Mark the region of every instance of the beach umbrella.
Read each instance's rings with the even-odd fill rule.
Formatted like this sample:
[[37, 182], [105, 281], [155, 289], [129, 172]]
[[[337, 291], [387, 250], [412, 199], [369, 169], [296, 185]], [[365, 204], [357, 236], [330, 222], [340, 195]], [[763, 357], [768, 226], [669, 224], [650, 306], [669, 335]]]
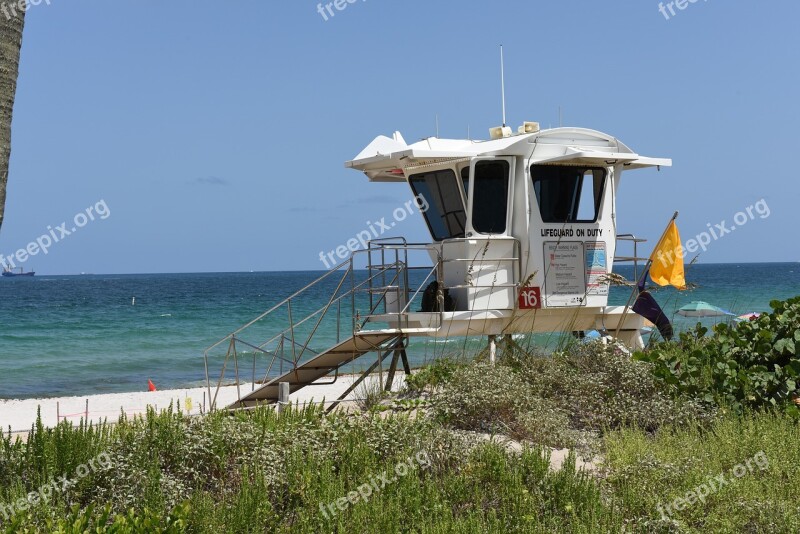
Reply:
[[716, 317], [728, 315], [733, 315], [732, 313], [702, 301], [695, 301], [680, 308], [677, 313], [685, 317]]
[[740, 321], [753, 321], [760, 317], [761, 313], [755, 312], [751, 312], [737, 317], [736, 321], [742, 322]]

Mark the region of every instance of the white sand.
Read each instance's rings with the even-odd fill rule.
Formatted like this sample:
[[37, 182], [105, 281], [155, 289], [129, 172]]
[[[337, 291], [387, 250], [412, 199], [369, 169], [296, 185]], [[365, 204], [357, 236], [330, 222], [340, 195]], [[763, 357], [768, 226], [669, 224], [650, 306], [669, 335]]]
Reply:
[[[116, 422], [122, 412], [130, 416], [145, 413], [148, 406], [162, 410], [168, 408], [171, 402], [175, 408], [180, 402], [181, 412], [200, 415], [203, 409], [204, 397], [206, 412], [210, 403], [206, 387], [190, 389], [108, 394], [44, 399], [0, 400], [0, 426], [6, 434], [10, 428], [13, 434], [28, 432], [37, 419], [37, 409], [41, 409], [42, 424], [46, 427], [55, 427], [59, 419], [77, 422], [86, 418], [88, 400], [88, 420], [95, 423], [106, 419], [110, 422]], [[357, 379], [358, 375], [340, 375], [336, 383], [307, 386], [290, 396], [291, 401], [303, 404], [311, 402], [334, 401]], [[219, 390], [216, 403], [218, 408], [224, 408], [237, 400], [237, 386], [227, 386]], [[352, 400], [364, 394], [362, 389], [366, 384], [379, 380], [375, 374], [356, 388], [346, 399]], [[404, 373], [398, 372], [395, 377], [393, 390], [397, 390], [404, 383]], [[252, 390], [252, 384], [240, 385], [242, 397]], [[213, 386], [210, 394], [216, 394]], [[330, 382], [329, 378], [320, 382]]]

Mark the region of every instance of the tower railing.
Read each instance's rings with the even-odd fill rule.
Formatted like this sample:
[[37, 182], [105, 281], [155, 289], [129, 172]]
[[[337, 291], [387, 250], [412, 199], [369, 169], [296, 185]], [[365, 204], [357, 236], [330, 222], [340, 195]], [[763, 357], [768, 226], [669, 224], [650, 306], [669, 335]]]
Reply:
[[[242, 397], [243, 376], [248, 375], [251, 391], [288, 371], [296, 370], [313, 358], [343, 341], [366, 332], [378, 322], [370, 319], [389, 317], [388, 330], [400, 331], [408, 326], [408, 311], [424, 286], [414, 287], [408, 273], [418, 273], [424, 284], [433, 277], [441, 284], [440, 271], [442, 262], [435, 245], [410, 245], [402, 238], [370, 242], [365, 250], [353, 252], [349, 258], [211, 346], [204, 351], [205, 378], [211, 407], [215, 407], [220, 387], [236, 384], [238, 399]], [[415, 251], [434, 251], [433, 266], [408, 266], [409, 253]], [[218, 372], [212, 375], [213, 362], [219, 363]], [[309, 303], [319, 303], [324, 295], [323, 306], [310, 306]], [[390, 250], [384, 247], [388, 242], [398, 246]], [[437, 323], [441, 325], [441, 311]]]
[[616, 236], [617, 245], [614, 250], [619, 250], [619, 242], [628, 243], [632, 244], [633, 254], [632, 256], [614, 256], [614, 263], [633, 263], [634, 271], [634, 282], [639, 281], [639, 262], [647, 262], [648, 258], [639, 257], [638, 248], [639, 244], [647, 242], [647, 239], [637, 237], [633, 234], [621, 234]]

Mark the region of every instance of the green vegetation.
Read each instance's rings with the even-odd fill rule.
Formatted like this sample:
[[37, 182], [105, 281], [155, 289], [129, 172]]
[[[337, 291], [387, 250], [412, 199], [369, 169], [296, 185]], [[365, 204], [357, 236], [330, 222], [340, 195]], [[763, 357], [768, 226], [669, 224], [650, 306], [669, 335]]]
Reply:
[[[329, 532], [333, 531], [390, 532], [405, 524], [424, 531], [449, 530], [459, 532], [518, 531], [544, 532], [616, 528], [620, 523], [605, 509], [599, 487], [588, 477], [569, 466], [557, 474], [550, 471], [548, 459], [535, 447], [514, 458], [492, 443], [478, 446], [425, 420], [396, 416], [389, 417], [325, 415], [317, 408], [276, 412], [268, 408], [234, 416], [215, 414], [201, 419], [184, 417], [173, 410], [99, 429], [63, 425], [55, 430], [35, 430], [28, 443], [4, 441], [2, 502], [15, 502], [48, 481], [46, 474], [58, 472], [72, 473], [79, 463], [88, 463], [97, 450], [105, 450], [114, 463], [90, 473], [80, 484], [29, 510], [20, 511], [5, 525], [7, 531], [92, 532]], [[391, 476], [390, 482], [367, 498], [339, 509], [336, 502], [383, 476]], [[68, 465], [61, 462], [63, 452], [72, 459]], [[62, 440], [79, 446], [61, 448]], [[404, 477], [397, 467], [401, 464], [408, 468]], [[32, 455], [32, 443], [43, 445]]]
[[[609, 434], [606, 438], [606, 491], [616, 499], [629, 523], [646, 532], [736, 533], [743, 532], [795, 533], [800, 531], [800, 447], [796, 446], [800, 438], [800, 428], [794, 418], [775, 412], [757, 412], [744, 415], [729, 414], [719, 419], [707, 430], [690, 427], [671, 427], [651, 435], [640, 430], [628, 429]], [[712, 490], [706, 498], [671, 514], [665, 508], [705, 484]], [[719, 476], [724, 477], [724, 485], [720, 486]]]
[[539, 444], [553, 446], [563, 446], [571, 443], [566, 413], [559, 410], [554, 402], [537, 397], [521, 376], [504, 366], [479, 363], [458, 370], [452, 377], [451, 381], [435, 392], [433, 403], [433, 413], [438, 421], [454, 428], [496, 434], [502, 434], [521, 439], [528, 439]]
[[[178, 408], [96, 427], [63, 423], [53, 430], [35, 426], [26, 441], [7, 437], [0, 440], [0, 531], [12, 532], [588, 532], [800, 532], [800, 431], [795, 403], [800, 298], [773, 304], [774, 312], [749, 323], [717, 327], [709, 337], [702, 327], [632, 357], [619, 346], [579, 342], [551, 355], [529, 353], [506, 339], [496, 365], [440, 360], [407, 380], [406, 390], [387, 399], [379, 388], [365, 389], [360, 413], [325, 415], [320, 408], [289, 409], [279, 414], [268, 408], [233, 415], [217, 413], [201, 418], [185, 417]], [[573, 448], [561, 470], [550, 467], [551, 446]], [[576, 469], [577, 455], [595, 459], [591, 472]]]
[[679, 342], [663, 344], [651, 351], [634, 355], [638, 360], [652, 364], [656, 376], [672, 388], [674, 394], [703, 396], [706, 401], [729, 407], [741, 413], [746, 408], [758, 408], [768, 405], [777, 407], [799, 417], [800, 411], [795, 403], [800, 377], [800, 296], [784, 302], [776, 301], [771, 302], [772, 313], [764, 314], [754, 321], [744, 321], [735, 326], [724, 324], [716, 325], [712, 337], [705, 337], [707, 329], [698, 324], [694, 332], [681, 334]]
[[714, 409], [692, 398], [673, 398], [653, 375], [650, 366], [634, 361], [618, 347], [594, 343], [572, 345], [562, 352], [547, 356], [531, 354], [512, 346], [494, 367], [484, 363], [462, 368], [455, 372], [448, 383], [436, 391], [433, 401], [435, 414], [439, 421], [460, 429], [502, 434], [552, 447], [579, 447], [589, 455], [598, 445], [595, 438], [611, 430], [627, 427], [634, 427], [652, 431], [665, 424], [685, 425], [706, 424], [713, 418]]
[[408, 390], [413, 393], [421, 393], [430, 389], [435, 389], [450, 381], [455, 371], [465, 365], [456, 362], [456, 360], [449, 358], [441, 358], [433, 362], [428, 366], [415, 371], [413, 374], [406, 377], [405, 385]]

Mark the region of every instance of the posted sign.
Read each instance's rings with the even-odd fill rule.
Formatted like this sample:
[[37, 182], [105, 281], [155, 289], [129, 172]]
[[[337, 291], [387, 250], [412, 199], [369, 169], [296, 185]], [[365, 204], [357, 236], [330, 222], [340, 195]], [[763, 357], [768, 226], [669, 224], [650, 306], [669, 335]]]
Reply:
[[522, 288], [519, 295], [519, 309], [541, 309], [541, 291], [539, 287], [529, 287], [527, 288]]

